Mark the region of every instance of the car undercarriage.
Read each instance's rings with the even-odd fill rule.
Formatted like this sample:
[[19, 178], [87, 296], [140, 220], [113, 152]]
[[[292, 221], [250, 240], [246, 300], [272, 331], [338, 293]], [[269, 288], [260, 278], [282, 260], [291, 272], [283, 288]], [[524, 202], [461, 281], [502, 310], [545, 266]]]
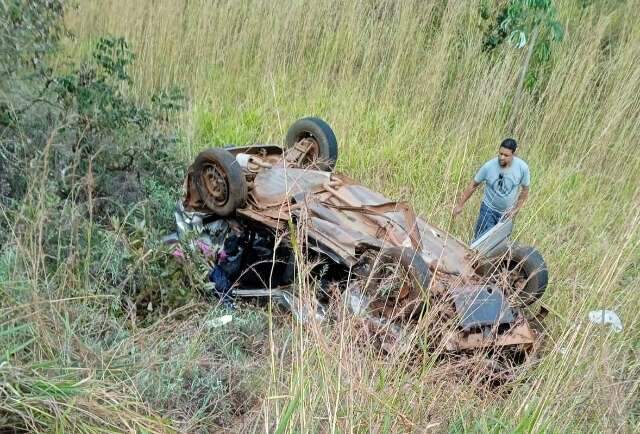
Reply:
[[[389, 199], [344, 175], [333, 172], [337, 156], [337, 141], [331, 128], [319, 118], [304, 118], [291, 125], [284, 146], [260, 145], [208, 149], [199, 154], [189, 169], [184, 185], [184, 194], [176, 209], [177, 234], [171, 239], [182, 242], [195, 237], [211, 252], [211, 279], [214, 294], [222, 301], [231, 303], [239, 298], [270, 298], [286, 306], [299, 320], [326, 319], [330, 305], [338, 300], [347, 305], [351, 313], [366, 318], [375, 332], [385, 334], [384, 345], [388, 351], [401, 340], [403, 327], [419, 321], [427, 314], [444, 326], [434, 328], [432, 343], [453, 353], [477, 349], [512, 347], [527, 351], [534, 347], [538, 337], [526, 316], [524, 307], [533, 304], [544, 292], [549, 277], [546, 265], [537, 249], [509, 243], [510, 222], [501, 223], [472, 247], [419, 217], [408, 203]], [[313, 283], [313, 301], [302, 303], [298, 288], [302, 278]], [[301, 261], [312, 265], [300, 268]]]

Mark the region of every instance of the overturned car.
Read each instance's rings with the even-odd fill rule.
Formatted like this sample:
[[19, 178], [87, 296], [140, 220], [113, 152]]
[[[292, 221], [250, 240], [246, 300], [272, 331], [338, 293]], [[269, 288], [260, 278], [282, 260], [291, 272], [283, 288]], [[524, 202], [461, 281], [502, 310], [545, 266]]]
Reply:
[[[453, 351], [505, 346], [532, 347], [538, 337], [524, 314], [524, 308], [537, 300], [546, 289], [548, 274], [544, 260], [536, 249], [507, 242], [512, 228], [509, 221], [501, 223], [470, 246], [420, 218], [408, 203], [391, 200], [345, 176], [333, 172], [338, 154], [338, 143], [330, 126], [321, 119], [310, 117], [296, 121], [288, 131], [284, 145], [258, 145], [207, 149], [200, 153], [190, 167], [184, 185], [184, 195], [176, 210], [177, 240], [195, 232], [212, 254], [212, 268], [209, 278], [214, 284], [214, 292], [226, 304], [240, 297], [266, 297], [281, 301], [303, 320], [313, 315], [323, 316], [323, 307], [338, 295], [356, 315], [365, 315], [373, 323], [386, 328], [417, 321], [427, 312], [437, 311], [437, 317], [454, 325], [438, 337], [443, 348]], [[300, 256], [314, 264], [309, 272], [314, 280], [314, 309], [301, 310], [297, 292]]]

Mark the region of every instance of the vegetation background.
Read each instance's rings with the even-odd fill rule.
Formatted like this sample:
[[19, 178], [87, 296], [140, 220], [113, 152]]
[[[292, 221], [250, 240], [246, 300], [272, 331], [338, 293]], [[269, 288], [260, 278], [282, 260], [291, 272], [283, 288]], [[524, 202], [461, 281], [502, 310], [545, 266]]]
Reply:
[[[640, 428], [640, 151], [640, 0], [477, 1], [331, 1], [279, 0], [82, 1], [72, 5], [56, 1], [1, 0], [3, 73], [0, 89], [1, 198], [0, 271], [0, 426], [43, 432], [288, 431], [472, 432], [637, 432]], [[487, 391], [479, 377], [425, 355], [416, 359], [402, 354], [386, 358], [358, 345], [347, 321], [303, 328], [272, 308], [244, 307], [227, 327], [215, 327], [220, 312], [201, 292], [201, 269], [177, 266], [158, 238], [172, 228], [171, 215], [184, 170], [199, 149], [231, 143], [281, 142], [289, 124], [303, 115], [318, 115], [332, 124], [340, 143], [339, 170], [390, 196], [410, 200], [424, 218], [463, 238], [469, 238], [479, 199], [474, 198], [459, 221], [449, 219], [456, 195], [483, 161], [493, 156], [500, 140], [511, 133], [521, 143], [520, 154], [532, 167], [532, 195], [517, 220], [517, 238], [542, 250], [553, 276], [543, 302], [550, 310], [541, 359], [504, 387]], [[621, 334], [587, 322], [588, 311], [600, 308], [614, 309], [624, 321]]]

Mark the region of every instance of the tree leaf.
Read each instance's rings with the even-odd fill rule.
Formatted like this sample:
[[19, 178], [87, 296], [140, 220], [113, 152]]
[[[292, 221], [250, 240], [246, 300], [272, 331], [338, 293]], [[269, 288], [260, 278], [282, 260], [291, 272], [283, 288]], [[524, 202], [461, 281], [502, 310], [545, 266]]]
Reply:
[[508, 17], [507, 18], [503, 20], [500, 24], [501, 31], [502, 30], [506, 32], [510, 27], [513, 21], [512, 18]]
[[511, 33], [511, 34], [509, 38], [510, 43], [517, 48], [522, 48], [526, 45], [527, 41], [527, 37], [525, 33], [521, 30], [516, 30]]
[[555, 20], [554, 20], [549, 24], [551, 29], [552, 35], [552, 39], [557, 41], [561, 41], [563, 39], [564, 35], [565, 32], [564, 27], [559, 21]]

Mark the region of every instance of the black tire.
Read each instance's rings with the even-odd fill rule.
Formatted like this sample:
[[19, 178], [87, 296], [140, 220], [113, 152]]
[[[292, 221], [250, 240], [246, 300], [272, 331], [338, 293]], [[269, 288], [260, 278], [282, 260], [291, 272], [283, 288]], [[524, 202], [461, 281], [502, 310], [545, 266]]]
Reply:
[[514, 297], [518, 305], [525, 306], [531, 305], [543, 295], [548, 284], [548, 269], [543, 257], [538, 250], [530, 246], [518, 245], [514, 245], [506, 253], [501, 260], [499, 265], [502, 271], [508, 273], [511, 293], [507, 295]]
[[235, 212], [237, 208], [243, 207], [246, 202], [247, 194], [247, 183], [241, 167], [232, 154], [228, 150], [217, 148], [212, 148], [203, 151], [197, 156], [190, 170], [196, 189], [205, 206], [212, 212], [221, 217], [229, 216]]
[[319, 118], [315, 117], [306, 117], [298, 120], [288, 129], [285, 141], [286, 148], [292, 148], [296, 143], [305, 138], [312, 138], [317, 143], [318, 147], [316, 158], [318, 162], [316, 165], [320, 170], [331, 171], [335, 168], [338, 156], [338, 146], [336, 137], [332, 129], [326, 122]]

